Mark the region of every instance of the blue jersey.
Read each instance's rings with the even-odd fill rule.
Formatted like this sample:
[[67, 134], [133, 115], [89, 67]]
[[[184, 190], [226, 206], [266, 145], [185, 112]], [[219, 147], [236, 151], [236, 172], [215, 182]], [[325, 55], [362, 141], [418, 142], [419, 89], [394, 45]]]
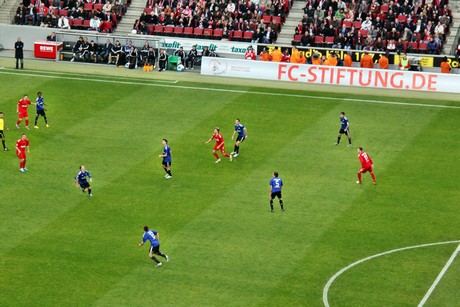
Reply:
[[41, 111], [44, 110], [44, 98], [42, 97], [38, 97], [36, 100], [36, 109], [37, 111]]
[[343, 129], [343, 130], [347, 128], [349, 125], [348, 118], [344, 116], [343, 118], [341, 117], [340, 116], [341, 125], [341, 129]]
[[236, 124], [235, 126], [235, 130], [238, 134], [238, 136], [242, 137], [246, 136], [245, 131], [245, 126], [240, 123], [241, 124]]
[[152, 244], [150, 245], [155, 247], [160, 245], [160, 244], [156, 237], [157, 233], [155, 230], [149, 230], [145, 232], [142, 239], [143, 244], [144, 243], [148, 240]]
[[78, 179], [78, 182], [81, 186], [81, 184], [85, 184], [88, 183], [87, 178], [87, 177], [92, 178], [89, 172], [87, 171], [84, 172], [80, 171], [74, 178], [74, 179]]
[[273, 177], [270, 181], [270, 185], [272, 189], [271, 190], [272, 193], [279, 192], [280, 192], [283, 185], [282, 180], [281, 178], [277, 177]]
[[163, 155], [166, 155], [163, 159], [164, 162], [172, 162], [171, 151], [170, 147], [167, 145], [165, 145], [163, 151]]

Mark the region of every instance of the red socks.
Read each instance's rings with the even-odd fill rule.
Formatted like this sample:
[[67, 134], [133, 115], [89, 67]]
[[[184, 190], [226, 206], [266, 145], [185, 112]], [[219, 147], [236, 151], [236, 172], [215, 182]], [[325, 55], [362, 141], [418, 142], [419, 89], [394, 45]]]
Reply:
[[374, 183], [376, 183], [376, 178], [374, 174], [375, 173], [371, 173], [371, 177], [372, 177]]
[[358, 179], [360, 183], [362, 180], [362, 175], [359, 171], [358, 174]]
[[26, 126], [29, 126], [29, 120], [25, 120]]
[[216, 153], [214, 153], [214, 156], [217, 158], [215, 159], [219, 159], [219, 155]]

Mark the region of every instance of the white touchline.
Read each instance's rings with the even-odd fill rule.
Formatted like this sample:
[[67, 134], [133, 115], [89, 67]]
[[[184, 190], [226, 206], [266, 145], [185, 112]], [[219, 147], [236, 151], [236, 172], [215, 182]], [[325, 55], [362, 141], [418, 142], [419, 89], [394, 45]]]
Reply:
[[[365, 102], [379, 104], [399, 105], [411, 107], [426, 107], [437, 108], [460, 109], [460, 106], [439, 105], [427, 104], [409, 103], [390, 101], [386, 101], [352, 98], [345, 98], [327, 97], [307, 95], [279, 93], [263, 92], [240, 90], [225, 89], [204, 87], [183, 86], [177, 85], [170, 85], [150, 83], [116, 80], [107, 80], [87, 79], [80, 77], [74, 77], [58, 76], [39, 74], [41, 75], [9, 71], [2, 70], [0, 74], [6, 74], [26, 76], [45, 78], [54, 78], [72, 80], [76, 80], [96, 82], [107, 83], [112, 83], [134, 85], [140, 85], [158, 87], [164, 87], [186, 89], [206, 91], [224, 92], [233, 93], [249, 94], [271, 96], [292, 97], [339, 101], [356, 102]], [[174, 84], [178, 83], [178, 80], [171, 81], [165, 80], [152, 80], [155, 82], [170, 83]], [[153, 81], [149, 79], [145, 79], [146, 82]], [[106, 76], [110, 78], [114, 76]]]
[[426, 302], [438, 284], [441, 279], [456, 257], [457, 255], [460, 251], [460, 244], [459, 244], [456, 249], [447, 262], [433, 283], [419, 304], [418, 307], [422, 307]]
[[375, 258], [402, 251], [419, 248], [440, 245], [452, 244], [456, 244], [460, 243], [460, 240], [454, 241], [438, 242], [418, 245], [400, 248], [384, 252], [367, 257], [357, 261], [343, 268], [333, 275], [328, 281], [326, 285], [323, 290], [323, 303], [326, 307], [330, 307], [328, 300], [328, 293], [331, 286], [334, 281], [342, 274], [353, 267], [364, 262]]

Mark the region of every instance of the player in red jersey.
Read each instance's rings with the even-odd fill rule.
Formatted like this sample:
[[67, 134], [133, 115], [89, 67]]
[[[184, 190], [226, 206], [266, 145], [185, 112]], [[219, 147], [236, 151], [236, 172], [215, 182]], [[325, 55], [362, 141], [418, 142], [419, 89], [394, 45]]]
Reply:
[[211, 137], [205, 144], [207, 144], [213, 140], [214, 138], [216, 141], [216, 143], [213, 149], [213, 154], [216, 158], [217, 159], [215, 163], [219, 163], [221, 160], [217, 152], [217, 151], [221, 151], [221, 153], [231, 161], [232, 161], [232, 156], [229, 154], [225, 152], [224, 141], [223, 137], [220, 133], [220, 129], [216, 127], [212, 136]]
[[29, 129], [28, 108], [28, 107], [31, 103], [31, 101], [29, 99], [27, 94], [25, 94], [23, 98], [18, 102], [17, 106], [18, 120], [16, 124], [16, 128], [19, 129], [20, 129], [19, 125], [21, 122], [23, 118], [25, 118], [26, 128], [27, 129]]
[[16, 153], [20, 161], [20, 168], [19, 170], [24, 173], [24, 172], [28, 170], [26, 167], [26, 150], [27, 148], [27, 153], [30, 153], [30, 150], [29, 141], [26, 136], [26, 134], [22, 134], [21, 139], [19, 139], [16, 143]]
[[369, 155], [365, 152], [363, 151], [362, 147], [357, 148], [358, 154], [358, 159], [360, 160], [361, 164], [361, 169], [357, 172], [358, 177], [358, 181], [355, 183], [360, 184], [362, 183], [362, 174], [368, 172], [369, 172], [373, 180], [373, 183], [376, 184], [376, 178], [373, 172], [373, 162]]

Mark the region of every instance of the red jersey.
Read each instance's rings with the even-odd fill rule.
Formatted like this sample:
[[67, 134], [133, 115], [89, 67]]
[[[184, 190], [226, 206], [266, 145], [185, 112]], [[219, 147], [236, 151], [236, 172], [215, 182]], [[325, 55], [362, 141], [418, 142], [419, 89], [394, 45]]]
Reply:
[[363, 169], [364, 168], [368, 168], [372, 166], [373, 162], [369, 155], [365, 152], [362, 152], [358, 154], [358, 157], [361, 163]]
[[256, 60], [256, 55], [254, 51], [252, 50], [248, 50], [247, 52], [246, 50], [245, 57], [248, 60]]
[[222, 144], [223, 142], [224, 144], [224, 141], [223, 136], [219, 133], [215, 133], [214, 135], [213, 133], [212, 139], [215, 139], [216, 141], [216, 146], [218, 146]]
[[28, 139], [22, 140], [24, 139], [19, 139], [16, 143], [16, 147], [19, 151], [24, 153], [26, 148], [27, 147], [29, 146], [29, 142]]
[[31, 102], [29, 99], [24, 99], [24, 98], [20, 100], [19, 101], [17, 105], [18, 105], [18, 111], [20, 112], [27, 111], [28, 106], [32, 103]]

